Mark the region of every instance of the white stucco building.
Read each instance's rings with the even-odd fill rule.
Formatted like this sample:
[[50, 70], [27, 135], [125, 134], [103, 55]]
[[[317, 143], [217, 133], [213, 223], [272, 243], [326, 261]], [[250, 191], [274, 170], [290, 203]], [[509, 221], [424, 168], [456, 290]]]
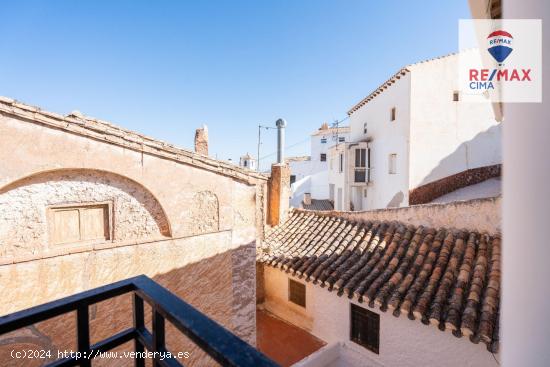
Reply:
[[329, 158], [331, 163], [329, 171], [330, 198], [334, 200], [336, 210], [361, 210], [403, 206], [430, 202], [435, 198], [470, 184], [500, 175], [501, 153], [501, 130], [499, 110], [483, 97], [473, 101], [471, 96], [465, 102], [459, 90], [458, 71], [459, 54], [453, 54], [404, 67], [369, 95], [349, 110], [350, 122], [350, 142], [330, 149]]
[[240, 157], [239, 164], [240, 167], [247, 168], [252, 170], [256, 170], [257, 168], [257, 160], [248, 153]]
[[349, 141], [350, 137], [350, 127], [329, 127], [326, 122], [317, 130], [311, 134], [311, 156], [297, 157], [290, 157], [286, 160], [289, 164], [291, 172], [291, 206], [298, 208], [301, 204], [305, 193], [310, 193], [312, 199], [323, 200], [329, 199], [330, 195], [328, 181], [328, 152], [331, 147], [339, 146]]

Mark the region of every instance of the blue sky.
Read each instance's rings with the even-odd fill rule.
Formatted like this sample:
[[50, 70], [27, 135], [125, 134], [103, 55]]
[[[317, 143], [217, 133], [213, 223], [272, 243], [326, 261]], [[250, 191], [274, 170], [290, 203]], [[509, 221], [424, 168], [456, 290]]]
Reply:
[[[272, 125], [279, 116], [287, 120], [287, 155], [300, 155], [309, 153], [308, 137], [322, 122], [345, 118], [348, 109], [404, 65], [455, 51], [458, 46], [458, 18], [470, 18], [466, 0], [442, 1], [328, 1], [324, 0], [232, 1], [20, 1], [4, 2], [0, 25], [2, 51], [0, 55], [0, 94], [56, 112], [65, 114], [76, 109], [87, 115], [103, 119], [192, 150], [195, 128], [205, 123], [209, 126], [211, 155], [221, 159], [235, 159], [247, 152], [256, 155], [258, 124]], [[261, 153], [264, 164], [275, 159], [276, 132], [265, 131]]]

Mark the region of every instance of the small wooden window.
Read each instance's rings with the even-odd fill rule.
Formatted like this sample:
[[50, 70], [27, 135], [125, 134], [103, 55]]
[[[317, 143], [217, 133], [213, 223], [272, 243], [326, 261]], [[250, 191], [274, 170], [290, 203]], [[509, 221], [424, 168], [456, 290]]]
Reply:
[[390, 121], [395, 121], [396, 119], [396, 107], [393, 107], [391, 110], [390, 117]]
[[306, 289], [305, 284], [300, 283], [291, 279], [289, 279], [289, 301], [305, 308], [306, 306]]
[[69, 206], [53, 207], [49, 209], [50, 239], [53, 244], [60, 244], [109, 240], [111, 237], [110, 231], [109, 204], [103, 203], [101, 204], [94, 204], [78, 206]]
[[327, 157], [325, 153], [321, 153], [320, 156], [320, 161], [325, 162], [327, 159]]
[[459, 100], [459, 93], [458, 91], [454, 91], [453, 94], [453, 100], [454, 102], [458, 102]]
[[351, 321], [350, 340], [377, 354], [379, 353], [379, 337], [380, 319], [378, 314], [353, 304], [351, 304]]

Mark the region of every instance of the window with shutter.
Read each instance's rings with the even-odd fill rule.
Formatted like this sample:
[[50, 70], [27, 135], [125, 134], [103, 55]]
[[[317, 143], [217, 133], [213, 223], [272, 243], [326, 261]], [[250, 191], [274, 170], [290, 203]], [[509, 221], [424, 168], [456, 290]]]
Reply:
[[72, 206], [72, 205], [49, 208], [50, 237], [52, 244], [66, 244], [93, 241], [103, 241], [111, 239], [109, 212], [109, 204], [105, 203], [95, 204]]

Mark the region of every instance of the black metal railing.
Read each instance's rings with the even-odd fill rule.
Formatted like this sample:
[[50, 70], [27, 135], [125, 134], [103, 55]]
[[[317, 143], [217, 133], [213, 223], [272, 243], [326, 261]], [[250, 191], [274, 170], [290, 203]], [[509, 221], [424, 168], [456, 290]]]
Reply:
[[[94, 289], [8, 315], [0, 318], [0, 335], [5, 334], [66, 313], [76, 311], [77, 323], [77, 354], [52, 362], [46, 366], [91, 366], [94, 357], [103, 352], [108, 351], [129, 341], [134, 340], [134, 347], [136, 354], [135, 367], [145, 367], [144, 351], [157, 352], [153, 360], [153, 366], [182, 366], [176, 358], [168, 355], [165, 342], [165, 320], [167, 320], [217, 362], [224, 366], [278, 366], [273, 361], [232, 333], [146, 276], [142, 275]], [[133, 293], [133, 326], [93, 345], [90, 344], [89, 305], [127, 293]], [[152, 329], [150, 333], [146, 328], [144, 321], [144, 300], [152, 307]]]

